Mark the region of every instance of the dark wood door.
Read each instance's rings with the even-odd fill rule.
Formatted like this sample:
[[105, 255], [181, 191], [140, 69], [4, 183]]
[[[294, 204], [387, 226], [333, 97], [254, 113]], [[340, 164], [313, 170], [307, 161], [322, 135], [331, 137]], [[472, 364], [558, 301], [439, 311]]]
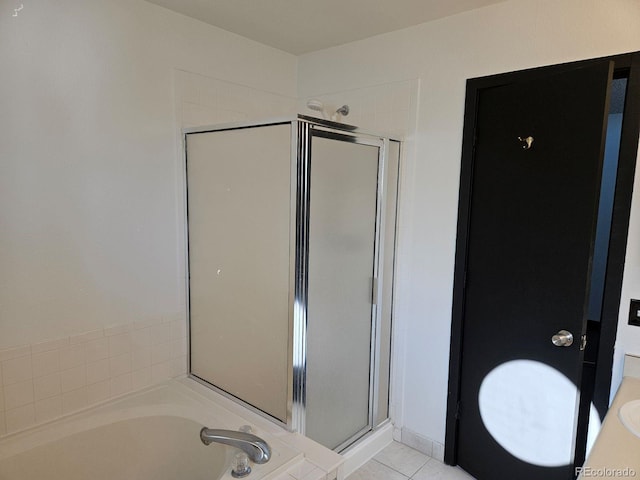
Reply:
[[[586, 316], [608, 106], [608, 91], [614, 66], [605, 61], [585, 67], [546, 75], [512, 77], [512, 82], [481, 90], [477, 99], [475, 139], [468, 233], [463, 325], [457, 455], [459, 465], [480, 480], [568, 480], [574, 477], [573, 457], [582, 364], [581, 336], [586, 330]], [[564, 330], [574, 335], [572, 345], [555, 346], [552, 336]], [[565, 335], [555, 338], [560, 342], [569, 338]]]

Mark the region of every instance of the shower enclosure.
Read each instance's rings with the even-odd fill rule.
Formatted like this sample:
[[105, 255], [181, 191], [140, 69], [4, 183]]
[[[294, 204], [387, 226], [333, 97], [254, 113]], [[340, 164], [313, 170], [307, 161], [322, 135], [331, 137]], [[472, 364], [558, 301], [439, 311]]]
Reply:
[[241, 124], [185, 130], [190, 338], [190, 375], [271, 419], [340, 452], [388, 419], [392, 304], [400, 144], [397, 140], [364, 133], [356, 127], [302, 116], [259, 124]]

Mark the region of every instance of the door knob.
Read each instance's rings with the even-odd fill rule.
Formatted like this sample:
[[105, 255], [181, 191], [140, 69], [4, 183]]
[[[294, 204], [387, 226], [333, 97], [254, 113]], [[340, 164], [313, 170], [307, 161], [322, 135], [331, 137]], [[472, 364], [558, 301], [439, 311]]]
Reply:
[[561, 347], [568, 347], [572, 345], [574, 339], [572, 333], [566, 330], [560, 330], [557, 334], [553, 335], [552, 339], [552, 343], [556, 346]]

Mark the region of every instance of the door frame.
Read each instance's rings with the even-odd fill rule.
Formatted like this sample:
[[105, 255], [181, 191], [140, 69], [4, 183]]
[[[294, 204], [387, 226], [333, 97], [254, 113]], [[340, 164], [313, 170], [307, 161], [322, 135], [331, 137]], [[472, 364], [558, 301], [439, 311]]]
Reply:
[[482, 77], [467, 80], [462, 149], [457, 232], [454, 274], [448, 391], [444, 461], [450, 465], [457, 465], [458, 427], [458, 415], [461, 389], [462, 343], [464, 324], [464, 312], [467, 256], [469, 243], [469, 226], [471, 210], [471, 195], [475, 150], [476, 115], [479, 95], [482, 90], [508, 84], [518, 80], [531, 80], [552, 74], [560, 73], [606, 60], [614, 62], [614, 78], [622, 72], [628, 75], [627, 92], [625, 100], [613, 210], [603, 300], [600, 338], [597, 357], [593, 403], [603, 419], [608, 408], [610, 394], [614, 347], [616, 337], [634, 179], [638, 149], [638, 138], [640, 130], [640, 51], [623, 54]]

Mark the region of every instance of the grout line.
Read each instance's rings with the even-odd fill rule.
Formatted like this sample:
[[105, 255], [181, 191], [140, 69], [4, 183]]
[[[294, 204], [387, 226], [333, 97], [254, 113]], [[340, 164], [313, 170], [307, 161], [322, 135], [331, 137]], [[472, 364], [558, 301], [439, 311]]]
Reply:
[[404, 444], [400, 442], [395, 442], [400, 444], [403, 447], [412, 450], [425, 456], [426, 460], [420, 465], [414, 473], [409, 476], [401, 472], [392, 466], [385, 464], [374, 458], [371, 459], [399, 473], [409, 479], [413, 478], [427, 463], [433, 459], [433, 458], [418, 450], [414, 448]]
[[[407, 479], [410, 480], [410, 477], [401, 472], [395, 468], [389, 465], [383, 463], [378, 460], [376, 460], [373, 458], [369, 461], [372, 461], [384, 466], [392, 470], [401, 475]], [[422, 465], [414, 474], [422, 468]]]

